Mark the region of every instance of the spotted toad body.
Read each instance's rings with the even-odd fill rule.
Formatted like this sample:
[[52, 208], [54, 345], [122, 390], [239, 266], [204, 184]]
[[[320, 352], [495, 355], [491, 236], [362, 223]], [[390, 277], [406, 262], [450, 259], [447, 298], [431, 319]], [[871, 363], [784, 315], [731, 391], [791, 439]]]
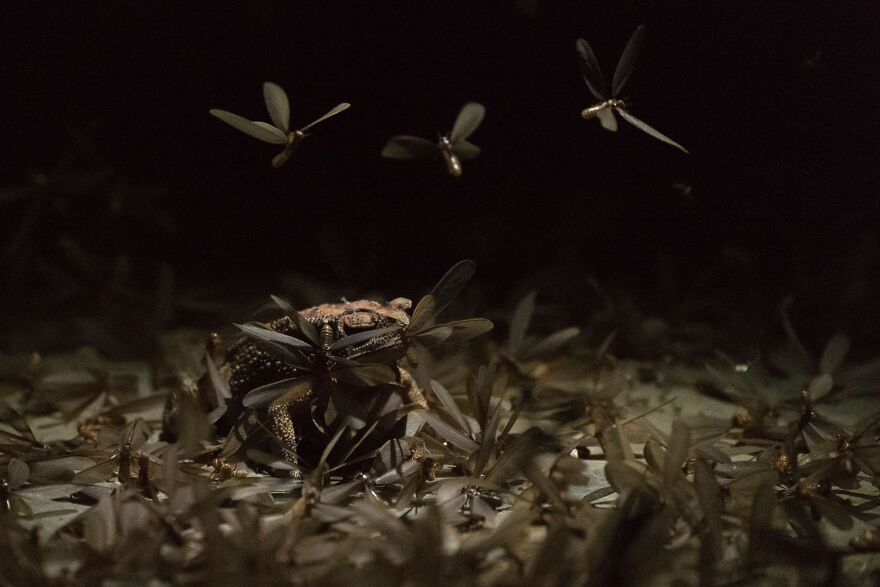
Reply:
[[[199, 381], [170, 402], [165, 417], [166, 438], [172, 439], [179, 433], [181, 400], [194, 399], [209, 413], [225, 412], [216, 424], [218, 433], [228, 435], [223, 457], [246, 453], [248, 446], [275, 453], [300, 466], [313, 466], [327, 445], [332, 415], [327, 417], [331, 398], [334, 415], [343, 405], [348, 417], [374, 428], [369, 442], [358, 444], [359, 451], [369, 451], [390, 438], [402, 436], [405, 432], [407, 411], [427, 407], [424, 396], [405, 365], [416, 360], [415, 346], [458, 341], [489, 331], [492, 322], [479, 318], [434, 325], [434, 319], [469, 280], [475, 266], [472, 261], [461, 261], [444, 276], [430, 294], [422, 298], [410, 317], [411, 300], [399, 297], [387, 303], [368, 300], [322, 304], [297, 312], [280, 298], [273, 298], [285, 315], [269, 322], [238, 325], [245, 335], [232, 343], [212, 378], [211, 367]], [[252, 434], [260, 429], [270, 434]]]

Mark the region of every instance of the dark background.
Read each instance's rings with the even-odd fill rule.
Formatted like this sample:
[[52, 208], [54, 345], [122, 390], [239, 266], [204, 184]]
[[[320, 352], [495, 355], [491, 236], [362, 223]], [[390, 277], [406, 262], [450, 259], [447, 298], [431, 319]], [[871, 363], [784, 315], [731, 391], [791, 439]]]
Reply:
[[[38, 257], [63, 268], [73, 254], [58, 243], [62, 236], [111, 266], [124, 259], [131, 282], [149, 292], [168, 270], [178, 291], [201, 287], [215, 297], [234, 291], [251, 300], [281, 286], [280, 274], [331, 284], [334, 295], [420, 295], [456, 260], [469, 256], [479, 263], [477, 278], [490, 305], [507, 307], [530, 285], [577, 308], [590, 276], [639, 292], [646, 299], [669, 296], [713, 270], [721, 287], [776, 304], [788, 293], [807, 290], [826, 302], [848, 285], [877, 269], [880, 38], [876, 3], [539, 1], [532, 16], [515, 1], [470, 0], [461, 2], [318, 2], [42, 3], [16, 2], [3, 8], [2, 91], [4, 159], [0, 184], [33, 191], [38, 172], [53, 179], [51, 202], [32, 213], [32, 197], [2, 201], [2, 242], [13, 242], [28, 214], [39, 217], [27, 230], [27, 243], [3, 259], [9, 315], [48, 316], [27, 305], [33, 294], [59, 285], [35, 268]], [[629, 89], [633, 113], [691, 150], [687, 156], [622, 122], [615, 135], [578, 116], [593, 101], [581, 79], [574, 44], [579, 36], [590, 41], [608, 82], [627, 39], [639, 24], [647, 25], [646, 42]], [[267, 121], [260, 87], [265, 79], [279, 83], [291, 96], [291, 125], [303, 126], [342, 100], [353, 103], [348, 111], [316, 127], [298, 157], [276, 171], [269, 165], [276, 148], [248, 137], [207, 114], [216, 107]], [[484, 150], [456, 180], [441, 164], [386, 161], [378, 156], [388, 137], [402, 132], [431, 138], [449, 130], [460, 106], [470, 99], [486, 104], [487, 118], [471, 140]], [[100, 170], [98, 187], [71, 188], [78, 173]], [[842, 320], [863, 324], [863, 339], [876, 335], [852, 309]], [[75, 308], [53, 304], [59, 314]]]

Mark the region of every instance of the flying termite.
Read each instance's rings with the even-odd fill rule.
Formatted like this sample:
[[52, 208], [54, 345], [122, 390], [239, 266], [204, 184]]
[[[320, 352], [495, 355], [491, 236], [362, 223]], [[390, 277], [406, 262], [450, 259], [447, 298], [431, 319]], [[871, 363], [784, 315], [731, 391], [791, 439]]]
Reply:
[[455, 177], [461, 176], [462, 172], [461, 162], [476, 158], [480, 153], [480, 148], [466, 140], [474, 133], [481, 123], [485, 114], [485, 107], [481, 104], [474, 102], [468, 102], [461, 109], [450, 132], [444, 135], [440, 135], [436, 144], [426, 139], [408, 135], [397, 135], [391, 138], [382, 150], [382, 157], [393, 159], [431, 159], [441, 153], [446, 163], [448, 172]]
[[597, 118], [604, 128], [613, 132], [617, 130], [617, 121], [613, 113], [617, 112], [623, 119], [644, 132], [687, 153], [687, 149], [634, 116], [627, 111], [627, 100], [620, 97], [623, 90], [632, 73], [644, 35], [644, 26], [639, 26], [630, 38], [618, 63], [612, 81], [612, 91], [609, 98], [597, 60], [588, 43], [583, 39], [577, 39], [576, 46], [580, 58], [583, 77], [588, 89], [599, 102], [584, 109], [580, 115], [587, 120]]
[[308, 135], [307, 131], [315, 125], [349, 108], [350, 104], [346, 102], [341, 103], [316, 120], [297, 130], [291, 130], [289, 125], [290, 113], [289, 101], [286, 92], [277, 84], [268, 81], [263, 84], [263, 92], [265, 101], [272, 123], [248, 120], [243, 117], [224, 110], [211, 109], [209, 113], [237, 129], [255, 138], [268, 143], [284, 145], [284, 149], [272, 159], [272, 166], [277, 168], [284, 164], [295, 152], [303, 141]]

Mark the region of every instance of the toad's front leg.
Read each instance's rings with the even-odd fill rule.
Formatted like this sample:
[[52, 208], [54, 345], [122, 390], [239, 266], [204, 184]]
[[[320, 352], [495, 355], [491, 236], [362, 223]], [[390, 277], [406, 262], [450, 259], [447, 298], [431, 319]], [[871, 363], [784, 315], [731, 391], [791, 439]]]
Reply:
[[[271, 421], [273, 431], [280, 443], [282, 457], [294, 464], [298, 464], [297, 451], [297, 431], [294, 424], [293, 414], [298, 414], [309, 410], [314, 394], [311, 382], [303, 382], [294, 387], [270, 404], [268, 411]], [[300, 469], [294, 469], [291, 476], [296, 477], [301, 477]]]

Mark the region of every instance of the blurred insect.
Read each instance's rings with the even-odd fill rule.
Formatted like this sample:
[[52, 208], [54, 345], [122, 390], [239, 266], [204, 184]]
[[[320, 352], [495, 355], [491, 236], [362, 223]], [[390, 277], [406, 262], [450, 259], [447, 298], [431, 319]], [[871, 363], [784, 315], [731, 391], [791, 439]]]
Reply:
[[867, 529], [861, 534], [851, 539], [849, 544], [851, 548], [864, 552], [868, 551], [875, 552], [880, 551], [880, 527], [873, 527]]
[[453, 524], [476, 528], [485, 525], [493, 528], [497, 515], [497, 511], [504, 505], [504, 501], [498, 491], [480, 485], [467, 478], [445, 480], [438, 488], [436, 497], [437, 505], [444, 519]]
[[211, 466], [213, 470], [210, 476], [212, 480], [219, 481], [225, 481], [229, 479], [240, 479], [248, 477], [248, 470], [244, 468], [242, 463], [231, 464], [218, 457], [211, 460]]
[[678, 196], [685, 200], [689, 202], [693, 201], [694, 197], [693, 190], [693, 185], [684, 181], [679, 182], [675, 182], [672, 184], [672, 188]]
[[875, 436], [880, 428], [880, 413], [874, 413], [862, 418], [851, 428], [842, 426], [831, 421], [814, 410], [809, 390], [804, 393], [804, 409], [795, 431], [797, 435], [802, 433], [804, 442], [809, 452], [798, 463], [801, 474], [806, 475], [810, 482], [817, 482], [822, 479], [828, 479], [838, 486], [845, 489], [858, 489], [859, 484], [857, 477], [861, 471], [867, 473], [874, 479], [880, 479], [880, 447]]
[[[351, 481], [346, 481], [324, 488], [321, 493], [320, 502], [334, 505], [339, 504], [356, 492], [360, 492], [374, 500], [386, 503], [394, 503], [399, 507], [403, 507], [411, 500], [416, 489], [423, 478], [423, 463], [415, 460], [407, 460], [397, 467], [380, 475], [372, 472], [359, 472]], [[329, 468], [328, 473], [334, 473], [339, 467]], [[408, 500], [403, 503], [402, 499]]]
[[272, 161], [273, 167], [277, 168], [284, 164], [293, 154], [308, 135], [306, 131], [315, 125], [349, 108], [351, 104], [344, 102], [339, 104], [321, 117], [307, 125], [297, 130], [290, 130], [289, 124], [290, 112], [288, 96], [280, 86], [272, 82], [264, 82], [263, 87], [263, 94], [272, 124], [260, 121], [251, 121], [230, 112], [218, 109], [211, 109], [209, 113], [237, 129], [253, 137], [268, 143], [284, 145], [283, 151], [276, 155]]
[[597, 60], [589, 44], [583, 39], [577, 39], [576, 46], [581, 62], [582, 73], [588, 89], [600, 102], [584, 109], [580, 115], [587, 120], [597, 118], [604, 128], [613, 132], [617, 130], [617, 123], [614, 114], [615, 110], [625, 120], [642, 131], [687, 153], [687, 149], [637, 118], [627, 111], [628, 103], [620, 95], [632, 73], [644, 34], [644, 26], [639, 26], [629, 40], [619, 61], [613, 77], [611, 97], [608, 96]]
[[480, 153], [480, 148], [466, 140], [474, 133], [481, 123], [485, 114], [485, 106], [475, 102], [468, 102], [461, 109], [451, 131], [445, 135], [440, 135], [437, 144], [419, 137], [407, 135], [397, 135], [391, 138], [382, 150], [382, 157], [393, 159], [431, 159], [436, 157], [439, 152], [446, 162], [448, 172], [455, 177], [461, 176], [462, 172], [461, 161], [466, 161], [477, 157]]
[[100, 483], [114, 477], [124, 486], [129, 486], [133, 483], [132, 468], [132, 461], [140, 447], [144, 445], [150, 437], [151, 431], [147, 424], [139, 418], [120, 431], [118, 448], [106, 459], [77, 473], [73, 478], [73, 483], [82, 484]]
[[119, 426], [124, 425], [125, 421], [124, 417], [118, 414], [108, 413], [100, 413], [81, 422], [77, 425], [77, 431], [80, 437], [90, 440], [95, 440], [102, 429], [109, 426]]
[[804, 69], [816, 71], [825, 68], [825, 60], [822, 48], [817, 48], [807, 57], [801, 62]]
[[338, 521], [350, 517], [351, 513], [337, 504], [350, 494], [349, 488], [353, 491], [356, 481], [351, 484], [332, 485], [330, 478], [330, 468], [327, 462], [330, 455], [340, 438], [348, 431], [348, 425], [340, 427], [326, 445], [317, 464], [303, 479], [301, 490], [301, 497], [292, 503], [291, 512], [296, 518], [309, 517], [314, 517], [323, 521]]
[[576, 327], [570, 327], [559, 330], [541, 340], [527, 336], [534, 315], [536, 292], [531, 292], [519, 301], [510, 322], [508, 341], [507, 345], [500, 350], [499, 355], [504, 362], [516, 375], [528, 378], [534, 378], [548, 371], [548, 365], [560, 349], [580, 333], [580, 329]]

